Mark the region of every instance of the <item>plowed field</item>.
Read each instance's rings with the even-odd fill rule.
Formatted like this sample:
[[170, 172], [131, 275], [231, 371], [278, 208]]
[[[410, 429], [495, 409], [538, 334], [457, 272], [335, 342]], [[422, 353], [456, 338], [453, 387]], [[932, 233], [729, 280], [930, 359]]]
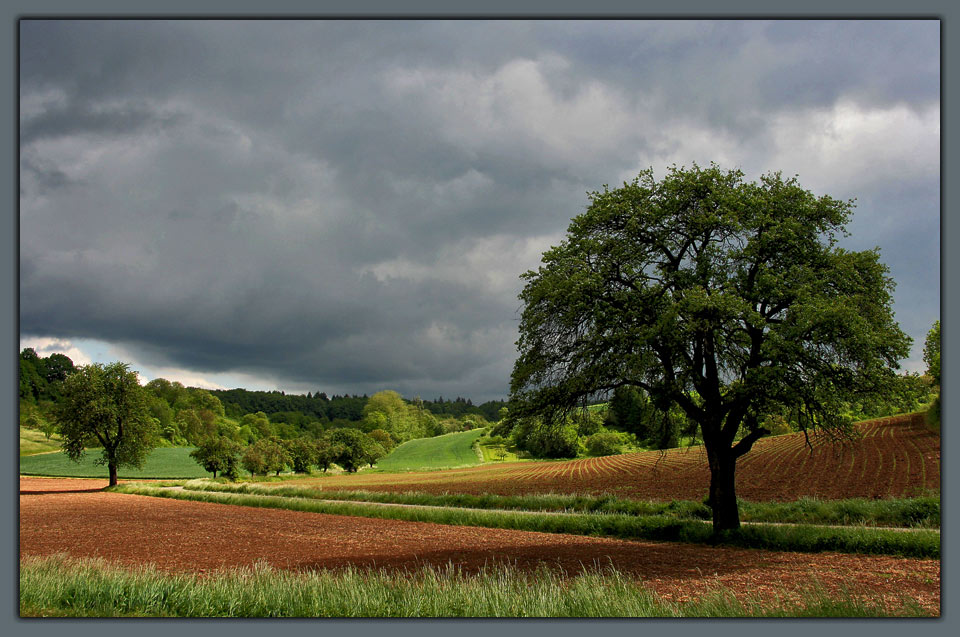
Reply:
[[[915, 495], [924, 489], [940, 489], [940, 436], [927, 428], [920, 413], [858, 423], [860, 438], [837, 443], [811, 437], [812, 450], [802, 433], [763, 438], [737, 463], [737, 496], [750, 501], [791, 501], [805, 495], [824, 499], [897, 497]], [[658, 452], [654, 451], [561, 462], [512, 463], [443, 471], [394, 474], [376, 473], [330, 476], [299, 482], [323, 489], [362, 489], [384, 491], [407, 491], [514, 494], [542, 493], [546, 492], [604, 494], [647, 500], [700, 500], [706, 495], [709, 483], [709, 470], [702, 446]]]
[[350, 564], [412, 569], [424, 564], [442, 565], [451, 561], [470, 571], [500, 560], [525, 570], [544, 562], [573, 574], [591, 564], [610, 565], [639, 579], [666, 598], [680, 601], [694, 598], [719, 584], [745, 595], [786, 594], [817, 579], [829, 591], [844, 587], [877, 600], [888, 600], [894, 608], [899, 595], [908, 595], [934, 614], [939, 612], [940, 562], [933, 560], [830, 554], [802, 554], [609, 539], [371, 519], [163, 499], [102, 492], [106, 480], [20, 478], [20, 556], [63, 553], [76, 557], [99, 557], [125, 565], [151, 564], [172, 572], [207, 572], [226, 567], [250, 565], [260, 559], [280, 568], [304, 570]]

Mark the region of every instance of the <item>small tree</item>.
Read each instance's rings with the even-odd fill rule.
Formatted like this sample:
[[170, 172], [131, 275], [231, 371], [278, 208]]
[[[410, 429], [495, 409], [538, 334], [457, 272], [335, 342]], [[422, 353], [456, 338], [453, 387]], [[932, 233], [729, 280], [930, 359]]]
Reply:
[[395, 443], [391, 435], [383, 429], [374, 429], [367, 434], [382, 446], [388, 454], [394, 447]]
[[229, 438], [221, 436], [212, 436], [201, 441], [189, 455], [207, 471], [211, 472], [216, 479], [218, 470], [225, 477], [234, 479], [238, 476], [237, 467], [237, 461], [241, 449], [239, 444]]
[[292, 457], [280, 440], [280, 439], [271, 437], [258, 440], [253, 446], [258, 448], [263, 457], [266, 467], [266, 471], [274, 472], [278, 477], [281, 471], [293, 463]]
[[290, 463], [295, 473], [309, 473], [311, 468], [316, 462], [317, 448], [313, 441], [304, 437], [300, 437], [284, 441], [284, 446], [290, 458]]
[[156, 429], [156, 421], [149, 414], [144, 390], [139, 383], [137, 372], [130, 370], [127, 364], [118, 362], [107, 365], [96, 363], [81, 367], [64, 379], [61, 399], [56, 409], [56, 421], [62, 437], [62, 447], [67, 456], [78, 463], [84, 455], [85, 447], [99, 442], [102, 455], [95, 461], [108, 467], [110, 487], [117, 484], [118, 467], [123, 466], [141, 467], [147, 455], [158, 443], [159, 433]]
[[314, 441], [315, 451], [315, 465], [325, 473], [334, 461], [336, 457], [340, 452], [338, 447], [334, 445], [327, 439], [319, 439]]
[[240, 460], [242, 468], [247, 471], [254, 477], [258, 474], [266, 475], [268, 471], [268, 465], [261, 448], [254, 444], [247, 447], [244, 451]]
[[386, 452], [382, 445], [374, 439], [367, 436], [367, 440], [364, 441], [364, 446], [363, 461], [373, 467], [380, 458], [386, 455]]
[[328, 439], [335, 450], [333, 461], [348, 472], [356, 472], [360, 466], [365, 463], [366, 452], [365, 445], [365, 439], [370, 440], [367, 436], [357, 429], [345, 428], [336, 428], [328, 431]]

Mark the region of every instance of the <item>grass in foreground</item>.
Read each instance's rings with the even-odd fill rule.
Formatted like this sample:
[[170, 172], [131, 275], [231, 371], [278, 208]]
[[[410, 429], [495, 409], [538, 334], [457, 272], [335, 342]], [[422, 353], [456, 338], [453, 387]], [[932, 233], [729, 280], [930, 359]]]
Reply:
[[400, 471], [471, 466], [480, 464], [480, 459], [470, 445], [484, 434], [483, 428], [474, 430], [447, 434], [430, 438], [414, 439], [397, 446], [391, 453], [377, 461], [376, 468], [383, 471]]
[[679, 604], [664, 601], [638, 583], [615, 570], [604, 570], [568, 578], [545, 567], [531, 574], [500, 566], [487, 568], [477, 575], [464, 574], [451, 565], [446, 568], [425, 568], [410, 572], [354, 569], [297, 573], [277, 570], [263, 564], [206, 576], [163, 574], [147, 566], [127, 571], [98, 560], [76, 560], [58, 556], [20, 560], [20, 616], [101, 617], [496, 617], [860, 617], [930, 615], [917, 604], [905, 598], [897, 610], [889, 610], [877, 602], [844, 592], [828, 594], [814, 584], [805, 589], [772, 598], [739, 597], [729, 590], [719, 589], [696, 601]]
[[[205, 481], [185, 484], [187, 489], [318, 499], [486, 509], [640, 515], [664, 515], [681, 519], [712, 520], [711, 508], [700, 502], [688, 501], [659, 502], [625, 499], [608, 496], [548, 494], [509, 496], [492, 494], [476, 495], [450, 493], [446, 494], [381, 492], [360, 490], [350, 491], [343, 490], [331, 491], [293, 485], [271, 487], [247, 483], [241, 484], [213, 483]], [[741, 519], [745, 522], [753, 522], [934, 528], [940, 528], [940, 496], [931, 495], [922, 497], [878, 500], [859, 498], [833, 501], [803, 498], [794, 502], [740, 502]]]
[[606, 537], [696, 543], [717, 543], [725, 545], [786, 551], [813, 552], [833, 551], [851, 553], [878, 554], [923, 558], [940, 558], [940, 534], [933, 531], [923, 530], [907, 532], [862, 527], [834, 528], [804, 525], [790, 526], [752, 525], [715, 537], [710, 524], [695, 520], [684, 520], [662, 515], [589, 514], [585, 513], [562, 514], [445, 508], [393, 507], [357, 502], [329, 502], [293, 497], [182, 490], [163, 490], [144, 485], [127, 485], [112, 488], [120, 492], [198, 501], [341, 515], [354, 515], [372, 518], [427, 522], [460, 526], [482, 527]]
[[[193, 459], [188, 456], [193, 447], [160, 447], [151, 451], [146, 460], [142, 469], [120, 467], [118, 474], [121, 479], [149, 479], [199, 478], [210, 475]], [[20, 474], [25, 475], [92, 478], [108, 478], [107, 467], [94, 463], [101, 453], [100, 449], [89, 449], [80, 463], [75, 463], [61, 452], [24, 457], [20, 456]]]

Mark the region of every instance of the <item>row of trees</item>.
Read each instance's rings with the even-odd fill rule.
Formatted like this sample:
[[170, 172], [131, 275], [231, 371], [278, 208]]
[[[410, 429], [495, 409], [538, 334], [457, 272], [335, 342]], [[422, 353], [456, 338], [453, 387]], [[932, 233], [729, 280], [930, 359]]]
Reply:
[[[211, 390], [211, 394], [218, 398], [223, 405], [227, 416], [240, 419], [244, 414], [262, 412], [273, 421], [276, 414], [282, 414], [282, 421], [298, 425], [313, 421], [332, 423], [336, 426], [344, 426], [343, 421], [358, 422], [364, 418], [368, 396], [347, 395], [330, 397], [324, 392], [310, 393], [305, 395], [287, 394], [281, 391], [254, 391], [239, 388], [227, 390]], [[506, 405], [506, 401], [489, 401], [477, 406], [469, 399], [458, 397], [452, 400], [446, 400], [441, 397], [434, 400], [422, 400], [418, 397], [411, 401], [419, 404], [421, 408], [442, 419], [447, 415], [459, 419], [472, 415], [483, 417], [486, 421], [495, 420], [499, 409]]]
[[[351, 472], [366, 464], [373, 465], [397, 444], [415, 438], [468, 429], [486, 423], [482, 416], [470, 415], [458, 420], [450, 417], [440, 420], [416, 402], [410, 404], [394, 391], [379, 392], [366, 401], [361, 420], [352, 427], [321, 427], [305, 431], [279, 426], [262, 412], [244, 415], [238, 422], [226, 416], [222, 403], [211, 392], [158, 378], [141, 387], [137, 373], [120, 362], [107, 365], [93, 364], [71, 369], [59, 382], [50, 417], [58, 426], [66, 455], [78, 461], [88, 447], [102, 450], [97, 462], [107, 465], [111, 484], [116, 484], [118, 467], [126, 465], [140, 467], [150, 449], [163, 444], [195, 445], [192, 455], [213, 474], [235, 476], [238, 465], [255, 475], [281, 471], [288, 467], [300, 473], [316, 466], [324, 470], [334, 463]], [[32, 349], [23, 359], [33, 365]]]
[[273, 437], [263, 438], [245, 447], [224, 436], [214, 436], [203, 441], [189, 455], [216, 478], [218, 473], [225, 478], [237, 479], [240, 467], [253, 476], [260, 475], [278, 474], [288, 469], [298, 473], [308, 473], [315, 467], [325, 472], [335, 463], [348, 472], [355, 472], [366, 463], [372, 466], [389, 451], [384, 444], [391, 444], [389, 436], [365, 434], [355, 429], [340, 428], [328, 431], [320, 438], [300, 437], [286, 440]]

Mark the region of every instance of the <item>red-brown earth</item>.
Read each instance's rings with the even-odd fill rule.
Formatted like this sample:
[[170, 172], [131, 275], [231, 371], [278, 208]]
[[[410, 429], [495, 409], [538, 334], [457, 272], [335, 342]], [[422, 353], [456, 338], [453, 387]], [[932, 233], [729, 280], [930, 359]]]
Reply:
[[404, 569], [452, 562], [470, 573], [498, 560], [522, 569], [532, 569], [543, 563], [572, 574], [592, 565], [611, 566], [639, 580], [666, 599], [685, 602], [721, 585], [741, 595], [766, 598], [788, 595], [817, 581], [829, 592], [843, 588], [896, 608], [902, 595], [913, 599], [934, 615], [940, 612], [940, 564], [938, 560], [835, 554], [808, 554], [643, 541], [631, 541], [330, 515], [155, 498], [101, 491], [106, 480], [20, 478], [20, 557], [65, 554], [75, 557], [96, 557], [127, 566], [150, 564], [165, 571], [203, 573], [265, 561], [275, 567], [300, 571], [354, 565]]
[[[940, 489], [940, 436], [925, 425], [922, 414], [910, 414], [858, 423], [858, 438], [837, 442], [811, 436], [809, 447], [802, 432], [760, 439], [737, 463], [737, 496], [752, 501], [790, 501], [806, 496], [824, 499], [904, 497]], [[627, 498], [657, 500], [703, 500], [709, 486], [709, 470], [702, 446], [557, 462], [525, 462], [496, 464], [452, 470], [399, 473], [363, 473], [322, 477], [297, 481], [297, 485], [326, 489], [359, 489], [381, 491], [405, 491], [508, 494], [565, 493], [607, 494]]]

